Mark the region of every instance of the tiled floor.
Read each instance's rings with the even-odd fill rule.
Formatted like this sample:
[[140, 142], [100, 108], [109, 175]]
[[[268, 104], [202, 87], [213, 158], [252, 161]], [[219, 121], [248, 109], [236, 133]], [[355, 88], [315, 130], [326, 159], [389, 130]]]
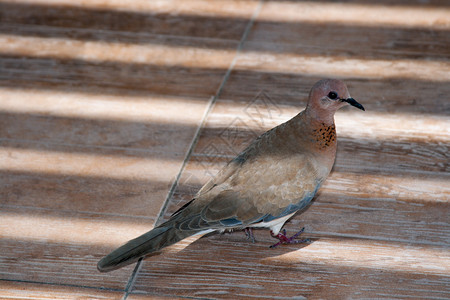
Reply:
[[[450, 5], [444, 0], [416, 1], [243, 1], [235, 0], [134, 1], [94, 0], [90, 1], [0, 0], [0, 298], [53, 299], [93, 298], [120, 299], [148, 299], [170, 297], [207, 298], [417, 298], [450, 299], [450, 29]], [[320, 77], [345, 79], [353, 96], [366, 107], [366, 112], [344, 109], [336, 115], [339, 145], [336, 167], [308, 212], [294, 217], [285, 227], [291, 233], [304, 226], [313, 243], [267, 249], [273, 241], [266, 230], [256, 231], [257, 244], [250, 244], [240, 232], [187, 240], [139, 263], [104, 275], [95, 270], [98, 259], [126, 241], [146, 231], [192, 197], [201, 185], [257, 135], [297, 114], [304, 106], [309, 88]]]

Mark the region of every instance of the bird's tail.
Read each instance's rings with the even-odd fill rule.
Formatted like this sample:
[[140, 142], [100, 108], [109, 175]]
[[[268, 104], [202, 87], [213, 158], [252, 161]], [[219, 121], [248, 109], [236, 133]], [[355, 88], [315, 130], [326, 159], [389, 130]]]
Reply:
[[130, 241], [113, 251], [98, 262], [97, 267], [100, 272], [109, 272], [133, 263], [135, 262], [141, 257], [147, 254], [155, 252], [163, 248], [171, 245], [194, 234], [198, 233], [198, 231], [193, 231], [187, 230], [187, 231], [176, 229], [173, 225], [167, 224], [168, 225], [163, 224], [150, 231]]

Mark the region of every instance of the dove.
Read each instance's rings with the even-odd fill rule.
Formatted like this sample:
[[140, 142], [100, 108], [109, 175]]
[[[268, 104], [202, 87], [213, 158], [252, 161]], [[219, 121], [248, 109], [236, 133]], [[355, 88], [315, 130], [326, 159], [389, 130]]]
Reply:
[[306, 108], [290, 120], [262, 134], [232, 160], [213, 178], [200, 189], [191, 201], [180, 208], [165, 222], [146, 233], [128, 242], [110, 253], [99, 261], [97, 267], [100, 272], [108, 272], [130, 264], [144, 256], [155, 252], [193, 235], [242, 229], [253, 239], [252, 228], [269, 228], [271, 235], [279, 240], [278, 244], [297, 243], [295, 239], [302, 231], [290, 238], [286, 237], [285, 231], [280, 232], [286, 221], [299, 211], [303, 212], [308, 208], [314, 196], [329, 174], [335, 161], [337, 144], [334, 117], [335, 111], [348, 104], [364, 111], [363, 106], [351, 97], [346, 86], [342, 81], [334, 79], [323, 79], [314, 84], [309, 94]]

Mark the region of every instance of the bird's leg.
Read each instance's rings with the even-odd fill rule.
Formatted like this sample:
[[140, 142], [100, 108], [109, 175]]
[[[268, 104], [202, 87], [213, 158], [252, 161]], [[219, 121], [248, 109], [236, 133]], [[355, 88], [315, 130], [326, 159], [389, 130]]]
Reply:
[[253, 234], [253, 229], [251, 227], [247, 227], [244, 229], [245, 235], [246, 233], [247, 240], [251, 240], [253, 244], [254, 243], [256, 242]]
[[270, 232], [272, 236], [272, 237], [276, 238], [280, 241], [275, 244], [270, 246], [270, 248], [274, 248], [282, 244], [294, 244], [308, 242], [311, 240], [309, 239], [305, 239], [297, 240], [296, 238], [302, 233], [303, 233], [305, 228], [302, 228], [301, 230], [291, 237], [288, 238], [286, 235], [286, 231], [284, 228], [282, 234], [281, 232], [276, 235], [275, 236], [271, 230]]

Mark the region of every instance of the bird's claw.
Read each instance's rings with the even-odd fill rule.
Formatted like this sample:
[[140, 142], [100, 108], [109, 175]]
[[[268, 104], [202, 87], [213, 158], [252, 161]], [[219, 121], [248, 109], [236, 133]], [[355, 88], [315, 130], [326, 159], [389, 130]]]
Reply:
[[246, 233], [247, 240], [251, 240], [252, 243], [255, 243], [256, 241], [254, 237], [252, 228], [250, 227], [248, 227], [244, 229], [245, 235]]
[[288, 238], [286, 235], [286, 231], [284, 228], [282, 234], [281, 232], [276, 235], [273, 235], [272, 230], [271, 233], [272, 237], [276, 238], [280, 241], [275, 244], [270, 246], [270, 248], [274, 248], [282, 244], [294, 244], [301, 243], [310, 242], [310, 239], [304, 239], [298, 240], [296, 239], [299, 235], [303, 233], [305, 228], [302, 228], [302, 229], [291, 237]]

